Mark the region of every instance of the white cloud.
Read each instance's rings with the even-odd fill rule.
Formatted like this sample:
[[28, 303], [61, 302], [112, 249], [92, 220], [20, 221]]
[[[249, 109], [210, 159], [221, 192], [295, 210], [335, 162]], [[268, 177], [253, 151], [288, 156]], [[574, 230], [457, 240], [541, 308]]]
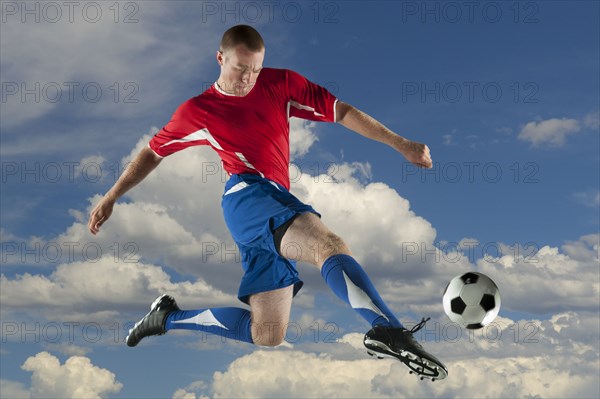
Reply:
[[181, 306], [192, 305], [199, 306], [230, 304], [236, 300], [234, 296], [226, 294], [214, 288], [201, 279], [194, 281], [172, 282], [170, 276], [160, 267], [140, 262], [124, 262], [116, 261], [110, 256], [104, 256], [96, 262], [75, 262], [59, 265], [53, 273], [48, 276], [27, 273], [11, 278], [2, 275], [0, 281], [2, 306], [4, 311], [13, 311], [26, 308], [32, 313], [41, 312], [48, 319], [56, 317], [60, 320], [93, 320], [97, 322], [113, 322], [122, 311], [145, 308], [160, 294], [167, 293], [175, 296]]
[[188, 392], [183, 389], [179, 389], [175, 391], [172, 397], [172, 399], [196, 399], [196, 394], [192, 392]]
[[[111, 217], [102, 227], [99, 234], [94, 236], [89, 233], [87, 223], [89, 213], [101, 197], [97, 195], [93, 197], [84, 213], [75, 210], [71, 212], [77, 219], [65, 232], [49, 241], [57, 242], [63, 247], [77, 243], [76, 252], [79, 256], [86, 245], [99, 246], [104, 254], [115, 254], [115, 244], [118, 249], [120, 258], [136, 256], [151, 262], [165, 264], [182, 274], [202, 277], [228, 292], [236, 292], [242, 273], [239, 252], [225, 225], [220, 204], [224, 186], [227, 176], [221, 167], [219, 157], [209, 147], [195, 147], [167, 157], [146, 179], [131, 190], [116, 204]], [[129, 163], [150, 140], [151, 135], [144, 135], [122, 161], [123, 165]]]
[[564, 145], [567, 137], [581, 130], [581, 125], [579, 121], [575, 119], [562, 118], [562, 119], [554, 118], [537, 122], [533, 121], [526, 124], [521, 130], [518, 137], [521, 140], [530, 142], [534, 147], [538, 147], [544, 145], [559, 147]]
[[597, 209], [600, 205], [600, 190], [589, 190], [587, 191], [577, 192], [573, 194], [573, 198], [580, 203], [588, 207]]
[[318, 139], [313, 131], [316, 126], [316, 122], [300, 119], [293, 116], [290, 120], [290, 160], [292, 161], [303, 156], [308, 152], [310, 148]]
[[[177, 77], [196, 74], [204, 63], [215, 62], [211, 57], [196, 57], [191, 55], [204, 48], [215, 48], [222, 33], [222, 26], [205, 23], [196, 26], [199, 35], [181, 35], [178, 30], [165, 28], [158, 30], [154, 28], [166, 19], [176, 20], [180, 11], [163, 3], [134, 3], [137, 9], [120, 9], [119, 21], [115, 22], [115, 11], [108, 4], [100, 3], [101, 19], [92, 23], [83, 19], [83, 6], [77, 6], [70, 23], [68, 8], [56, 2], [62, 10], [62, 18], [52, 23], [43, 20], [36, 24], [31, 16], [24, 24], [18, 12], [14, 15], [7, 15], [7, 21], [3, 23], [2, 42], [2, 59], [3, 81], [17, 85], [19, 92], [3, 102], [1, 119], [4, 127], [12, 127], [54, 111], [60, 107], [76, 112], [84, 112], [86, 116], [109, 115], [113, 118], [119, 118], [143, 115], [169, 100], [174, 94]], [[37, 102], [31, 94], [22, 101], [22, 85], [29, 90], [35, 89], [39, 85]], [[90, 89], [90, 84], [101, 88], [101, 94], [98, 102], [90, 100], [97, 97], [94, 86]], [[137, 21], [128, 24], [122, 20], [126, 15]], [[184, 10], [188, 14], [200, 11], [197, 7]], [[84, 87], [88, 84], [88, 94], [84, 94]], [[54, 88], [62, 89], [62, 94]], [[134, 104], [127, 101], [138, 100]]]
[[[206, 230], [198, 231], [203, 226], [196, 226], [190, 221], [184, 226], [172, 216], [176, 212], [170, 211], [168, 204], [163, 205], [157, 203], [141, 201], [133, 202], [120, 202], [115, 205], [111, 219], [101, 229], [101, 233], [96, 236], [91, 235], [87, 227], [87, 218], [92, 207], [101, 200], [101, 196], [97, 195], [90, 200], [90, 205], [83, 219], [74, 223], [62, 234], [53, 241], [59, 243], [61, 247], [66, 248], [72, 245], [75, 249], [74, 253], [80, 256], [86, 254], [84, 248], [90, 247], [90, 257], [95, 259], [95, 252], [108, 253], [113, 253], [116, 258], [132, 259], [141, 256], [157, 260], [162, 258], [169, 259], [169, 255], [173, 254], [183, 259], [197, 259], [201, 258], [203, 248], [209, 243], [219, 243], [224, 241]], [[188, 226], [197, 230], [197, 235], [187, 230]], [[103, 248], [96, 251], [95, 247]], [[64, 255], [70, 255], [67, 250]]]
[[30, 399], [31, 397], [30, 391], [27, 389], [25, 387], [22, 383], [14, 381], [4, 379], [0, 379], [0, 392], [3, 398], [18, 399]]
[[214, 373], [213, 397], [304, 397], [372, 397], [395, 398], [428, 397], [519, 397], [531, 395], [549, 396], [590, 397], [598, 393], [595, 377], [589, 373], [572, 375], [567, 369], [550, 363], [558, 361], [573, 367], [581, 367], [583, 362], [575, 358], [559, 356], [548, 357], [544, 356], [497, 359], [489, 359], [482, 357], [448, 362], [450, 374], [447, 380], [435, 383], [418, 381], [399, 363], [391, 360], [379, 361], [373, 359], [355, 360], [338, 360], [328, 355], [299, 352], [277, 352], [258, 351], [233, 361], [225, 372]]
[[[200, 237], [206, 232], [217, 239], [224, 240], [229, 238], [222, 214], [220, 203], [224, 185], [228, 177], [221, 165], [220, 159], [213, 150], [204, 146], [187, 149], [165, 158], [157, 168], [140, 184], [125, 195], [135, 203], [147, 203], [160, 208], [162, 213], [173, 220], [194, 236]], [[123, 160], [123, 164], [131, 162], [135, 157], [149, 142], [151, 135], [144, 135], [132, 150]], [[127, 222], [139, 221], [135, 218]], [[136, 235], [128, 233], [129, 237]], [[161, 234], [165, 239], [167, 234]], [[149, 223], [153, 221], [148, 218]]]
[[75, 165], [74, 172], [74, 176], [83, 178], [89, 182], [97, 182], [107, 175], [104, 166], [106, 160], [103, 156], [98, 154], [99, 155], [91, 155], [83, 158]]
[[[315, 177], [304, 174], [292, 185], [292, 192], [303, 201], [310, 204], [321, 213], [323, 222], [334, 232], [338, 234], [349, 243], [351, 249], [360, 260], [368, 259], [375, 263], [392, 263], [402, 243], [407, 241], [424, 242], [433, 242], [435, 231], [429, 222], [411, 212], [409, 202], [384, 183], [371, 183], [363, 185], [358, 177], [369, 172], [360, 164], [345, 164], [336, 165], [335, 171], [328, 175], [323, 174]], [[352, 201], [340, 201], [339, 198], [352, 198]]]
[[[362, 344], [362, 334], [347, 334], [335, 344], [308, 345], [297, 345], [294, 350], [256, 351], [233, 361], [225, 371], [214, 373], [212, 383], [208, 386], [203, 382], [197, 393], [208, 393], [214, 397], [379, 397], [387, 398], [414, 397], [522, 397], [538, 395], [542, 397], [597, 397], [600, 391], [597, 381], [598, 368], [597, 325], [599, 321], [597, 313], [560, 313], [543, 322], [534, 320], [517, 322], [499, 317], [496, 322], [500, 329], [479, 330], [470, 335], [465, 329], [460, 339], [448, 335], [423, 343], [426, 349], [440, 357], [448, 367], [449, 375], [446, 380], [433, 383], [426, 381], [422, 382], [409, 374], [403, 365], [393, 360], [377, 360], [367, 357]], [[432, 329], [427, 334], [432, 339]]]
[[228, 397], [372, 397], [370, 379], [373, 374], [382, 373], [389, 368], [389, 364], [383, 363], [375, 363], [369, 359], [349, 361], [337, 360], [326, 354], [307, 353], [298, 351], [273, 351], [257, 350], [251, 354], [237, 359], [229, 365], [227, 371], [214, 373], [213, 390], [215, 398]]
[[[206, 382], [199, 380], [201, 381], [195, 381], [183, 388], [177, 389], [173, 395], [173, 399], [208, 399], [209, 397], [200, 393], [208, 389], [208, 385]], [[198, 395], [195, 394], [198, 393]]]
[[207, 383], [203, 381], [199, 380], [194, 382], [186, 387], [178, 389], [174, 392], [172, 399], [209, 399], [209, 397], [204, 395], [200, 393], [196, 396], [196, 392], [200, 392], [205, 391], [208, 387]]
[[600, 126], [600, 112], [596, 111], [597, 112], [590, 113], [585, 116], [583, 120], [583, 123], [586, 128], [598, 130]]
[[106, 369], [94, 366], [88, 357], [74, 356], [68, 358], [62, 366], [58, 358], [46, 352], [40, 352], [34, 356], [30, 356], [21, 367], [25, 371], [32, 372], [31, 383], [31, 397], [48, 398], [58, 397], [79, 399], [84, 398], [100, 398], [111, 393], [117, 393], [121, 390], [123, 385], [116, 380], [115, 374]]
[[[593, 376], [588, 375], [572, 375], [569, 369], [582, 366], [582, 360], [559, 356], [552, 357], [540, 355], [533, 357], [525, 358], [487, 359], [483, 357], [453, 362], [450, 366], [454, 375], [443, 388], [431, 387], [436, 396], [453, 397], [477, 397], [483, 394], [487, 397], [574, 397], [590, 397], [598, 393]], [[402, 394], [403, 390], [402, 384], [391, 379], [392, 375], [391, 371], [388, 375], [379, 377], [373, 382], [379, 382], [383, 384], [381, 392], [389, 392], [392, 396], [397, 393]], [[560, 368], [547, 364], [550, 362], [561, 362]], [[423, 386], [416, 392], [423, 391]]]
[[[491, 277], [499, 286], [504, 306], [514, 310], [536, 313], [545, 313], [571, 309], [586, 310], [597, 309], [598, 305], [597, 299], [600, 294], [600, 283], [598, 279], [598, 253], [597, 249], [600, 235], [596, 234], [583, 237], [575, 245], [569, 244], [569, 253], [564, 253], [555, 247], [534, 245], [517, 255], [517, 248], [511, 247], [510, 253], [503, 253], [501, 257], [480, 259], [476, 262], [477, 270]], [[575, 248], [580, 248], [576, 257], [569, 256], [576, 252]]]
[[560, 247], [566, 255], [575, 260], [582, 262], [588, 262], [598, 256], [599, 250], [599, 238], [598, 234], [590, 234], [579, 237], [579, 240], [573, 241], [568, 241]]
[[0, 227], [0, 242], [3, 242], [14, 241], [18, 239], [18, 237], [17, 237], [3, 228]]

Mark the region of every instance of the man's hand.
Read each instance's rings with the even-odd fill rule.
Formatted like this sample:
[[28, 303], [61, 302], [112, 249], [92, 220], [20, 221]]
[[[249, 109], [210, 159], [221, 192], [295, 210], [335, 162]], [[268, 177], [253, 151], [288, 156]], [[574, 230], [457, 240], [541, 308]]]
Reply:
[[420, 143], [406, 140], [398, 150], [398, 151], [402, 153], [405, 158], [412, 163], [420, 167], [427, 168], [432, 168], [432, 161], [429, 149], [427, 145]]
[[91, 212], [88, 224], [89, 231], [95, 235], [99, 232], [100, 228], [105, 221], [111, 216], [115, 202], [112, 198], [105, 196], [96, 206]]
[[89, 231], [94, 235], [98, 233], [101, 225], [111, 216], [115, 202], [119, 198], [129, 190], [140, 182], [153, 170], [158, 166], [162, 159], [153, 150], [148, 147], [144, 147], [132, 162], [128, 166], [113, 186], [91, 212], [88, 224]]

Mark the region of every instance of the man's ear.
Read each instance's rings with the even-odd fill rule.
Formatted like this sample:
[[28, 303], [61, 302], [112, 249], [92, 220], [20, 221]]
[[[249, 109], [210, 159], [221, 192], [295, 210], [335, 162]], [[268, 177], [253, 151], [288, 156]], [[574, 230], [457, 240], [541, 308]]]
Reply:
[[223, 66], [224, 59], [223, 52], [221, 50], [217, 50], [216, 57], [217, 61], [220, 66]]

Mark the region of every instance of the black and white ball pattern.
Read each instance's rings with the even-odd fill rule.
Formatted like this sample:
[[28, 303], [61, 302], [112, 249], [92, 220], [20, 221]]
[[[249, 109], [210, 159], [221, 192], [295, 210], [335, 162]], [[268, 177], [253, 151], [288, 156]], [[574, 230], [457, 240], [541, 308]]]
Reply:
[[481, 273], [475, 272], [468, 272], [452, 279], [445, 289], [443, 296], [443, 306], [446, 314], [453, 321], [469, 329], [476, 329], [481, 328], [493, 321], [499, 312], [501, 304], [500, 294], [497, 285], [487, 276]]

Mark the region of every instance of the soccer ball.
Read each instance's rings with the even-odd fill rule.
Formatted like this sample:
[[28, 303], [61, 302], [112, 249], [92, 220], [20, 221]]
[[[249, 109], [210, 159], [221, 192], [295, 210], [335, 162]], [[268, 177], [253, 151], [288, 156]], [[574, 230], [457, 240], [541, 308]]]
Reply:
[[469, 329], [476, 329], [481, 328], [493, 321], [498, 314], [501, 306], [500, 294], [497, 285], [488, 277], [482, 273], [474, 272], [470, 272], [454, 277], [447, 286], [443, 295], [443, 303], [444, 311], [451, 320]]

